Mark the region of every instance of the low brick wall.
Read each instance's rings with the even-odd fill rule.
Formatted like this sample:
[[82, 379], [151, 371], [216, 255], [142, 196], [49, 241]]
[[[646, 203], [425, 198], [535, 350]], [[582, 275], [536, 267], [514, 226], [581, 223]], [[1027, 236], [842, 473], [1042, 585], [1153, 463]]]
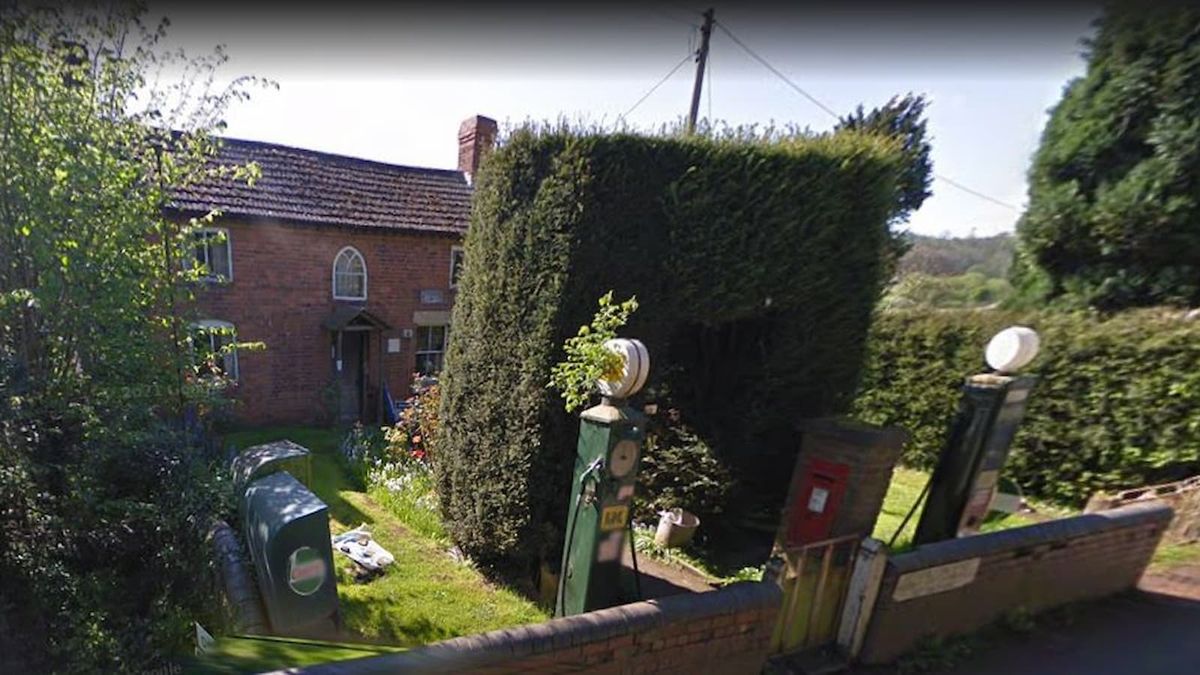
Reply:
[[765, 583], [742, 583], [708, 593], [678, 595], [651, 601], [640, 602], [535, 624], [448, 640], [398, 654], [317, 665], [285, 672], [328, 675], [364, 675], [370, 673], [660, 673], [760, 673], [768, 655], [769, 641], [782, 597], [777, 585]]
[[221, 603], [224, 612], [237, 633], [271, 635], [259, 591], [249, 562], [232, 528], [224, 521], [217, 519], [211, 523], [208, 535], [208, 541], [217, 571]]
[[972, 632], [1019, 608], [1037, 612], [1075, 601], [1104, 596], [1135, 586], [1172, 517], [1172, 508], [1160, 502], [1150, 502], [1023, 527], [926, 545], [888, 560], [859, 660], [869, 664], [890, 662], [913, 647], [923, 636], [945, 636]]

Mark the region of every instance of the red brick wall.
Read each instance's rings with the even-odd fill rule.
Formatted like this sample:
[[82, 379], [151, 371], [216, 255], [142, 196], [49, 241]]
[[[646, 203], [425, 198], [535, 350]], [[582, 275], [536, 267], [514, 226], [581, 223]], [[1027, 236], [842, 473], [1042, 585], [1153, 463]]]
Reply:
[[[233, 280], [230, 284], [205, 286], [198, 294], [199, 316], [234, 323], [239, 341], [266, 343], [266, 350], [239, 352], [238, 421], [248, 424], [309, 424], [327, 420], [328, 411], [322, 393], [334, 379], [330, 332], [320, 324], [335, 308], [332, 292], [332, 266], [337, 253], [345, 246], [354, 246], [365, 258], [368, 281], [367, 309], [391, 326], [381, 339], [400, 337], [402, 329], [414, 328], [413, 315], [416, 310], [448, 310], [453, 297], [449, 284], [451, 247], [460, 243], [459, 237], [359, 228], [300, 225], [265, 221], [246, 222], [223, 219], [217, 224], [228, 229], [231, 245]], [[401, 353], [382, 354], [384, 376], [393, 397], [406, 397], [415, 363], [414, 339], [401, 339]], [[380, 332], [372, 333], [367, 350], [368, 389], [377, 392], [376, 365], [380, 357]], [[443, 288], [447, 302], [443, 305], [419, 305], [420, 289]]]
[[[1109, 595], [1135, 586], [1172, 516], [1171, 509], [1160, 502], [1151, 502], [1014, 529], [924, 545], [911, 552], [893, 556], [887, 563], [859, 659], [868, 664], [890, 662], [912, 648], [923, 637], [969, 633], [985, 626], [1020, 608], [1034, 613], [1072, 602]], [[893, 596], [900, 580], [906, 574], [976, 559], [980, 560], [974, 579], [957, 587], [897, 601]]]
[[744, 583], [707, 593], [678, 595], [652, 601], [640, 602], [535, 624], [453, 639], [392, 655], [323, 664], [287, 671], [293, 673], [355, 675], [370, 673], [601, 673], [756, 674], [762, 671], [768, 653], [770, 636], [782, 598], [778, 586], [767, 583]]
[[812, 460], [820, 460], [846, 466], [848, 474], [841, 501], [833, 515], [827, 539], [854, 534], [866, 536], [872, 532], [908, 434], [898, 427], [881, 427], [846, 419], [821, 418], [803, 421], [799, 426], [801, 433], [801, 446], [797, 458], [777, 540], [777, 545], [784, 546], [788, 524], [808, 507], [799, 493], [803, 475], [812, 472]]

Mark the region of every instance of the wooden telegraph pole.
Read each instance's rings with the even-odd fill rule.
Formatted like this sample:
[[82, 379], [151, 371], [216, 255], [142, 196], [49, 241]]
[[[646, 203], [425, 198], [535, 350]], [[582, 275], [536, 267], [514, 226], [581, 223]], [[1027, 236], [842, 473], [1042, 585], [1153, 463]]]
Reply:
[[714, 19], [714, 11], [712, 7], [703, 13], [704, 22], [701, 28], [701, 43], [697, 55], [697, 68], [692, 97], [690, 110], [687, 123], [687, 131], [689, 135], [694, 133], [700, 100], [703, 80], [709, 48], [709, 42]]

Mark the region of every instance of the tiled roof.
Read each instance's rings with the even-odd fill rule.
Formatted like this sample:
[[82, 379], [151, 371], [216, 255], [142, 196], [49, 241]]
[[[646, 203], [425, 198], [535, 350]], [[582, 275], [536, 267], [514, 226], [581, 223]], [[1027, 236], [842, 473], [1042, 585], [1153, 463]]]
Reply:
[[226, 164], [244, 164], [254, 160], [261, 168], [261, 178], [251, 187], [232, 179], [212, 179], [176, 192], [172, 207], [184, 211], [203, 211], [219, 208], [224, 215], [252, 216], [356, 227], [372, 227], [431, 232], [461, 233], [466, 232], [472, 191], [462, 172], [395, 165], [254, 141], [224, 139], [217, 161]]

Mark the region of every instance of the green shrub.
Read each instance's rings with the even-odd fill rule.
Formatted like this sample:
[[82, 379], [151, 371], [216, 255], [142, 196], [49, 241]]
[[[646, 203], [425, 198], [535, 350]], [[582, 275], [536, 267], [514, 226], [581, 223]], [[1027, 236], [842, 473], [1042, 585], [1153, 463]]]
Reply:
[[[652, 418], [638, 477], [638, 495], [635, 505], [635, 517], [642, 522], [656, 523], [659, 511], [679, 507], [695, 513], [704, 523], [722, 512], [726, 499], [733, 487], [731, 474], [707, 443], [683, 424], [666, 420], [659, 421]], [[674, 416], [679, 411], [667, 411], [666, 416]]]
[[1005, 471], [1026, 493], [1078, 506], [1098, 489], [1136, 486], [1200, 473], [1200, 343], [1200, 322], [1184, 322], [1175, 314], [1144, 309], [1103, 319], [1086, 314], [988, 312], [897, 311], [881, 313], [872, 330], [869, 355], [853, 414], [873, 423], [901, 425], [912, 433], [903, 461], [927, 469], [935, 464], [958, 399], [963, 378], [984, 369], [983, 350], [990, 336], [1005, 326], [1018, 323], [1036, 328], [1042, 337], [1042, 351], [1027, 370], [1040, 377]]
[[640, 307], [624, 334], [644, 340], [652, 359], [651, 384], [669, 383], [674, 405], [688, 412], [697, 433], [751, 492], [781, 500], [796, 447], [791, 428], [795, 419], [843, 410], [851, 400], [872, 311], [896, 248], [888, 224], [899, 211], [897, 182], [905, 157], [895, 139], [851, 131], [817, 137], [645, 137], [526, 127], [513, 133], [488, 159], [477, 178], [464, 272], [456, 301], [443, 377], [442, 433], [434, 453], [442, 508], [453, 539], [478, 562], [530, 574], [540, 556], [555, 558], [560, 547], [578, 426], [546, 385], [566, 339], [591, 318], [597, 297], [611, 289], [618, 298], [636, 295]]

